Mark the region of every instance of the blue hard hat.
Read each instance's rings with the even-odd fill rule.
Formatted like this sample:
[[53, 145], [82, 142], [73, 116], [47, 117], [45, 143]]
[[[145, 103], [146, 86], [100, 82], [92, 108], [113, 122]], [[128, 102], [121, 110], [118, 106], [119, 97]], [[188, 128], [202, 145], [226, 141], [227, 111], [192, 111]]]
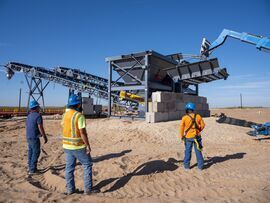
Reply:
[[188, 110], [193, 110], [194, 112], [195, 108], [195, 104], [190, 102], [186, 104], [185, 109]]
[[74, 94], [70, 95], [68, 102], [68, 106], [73, 106], [81, 103], [81, 97]]
[[39, 106], [39, 104], [36, 100], [32, 100], [30, 103], [29, 108], [32, 109]]

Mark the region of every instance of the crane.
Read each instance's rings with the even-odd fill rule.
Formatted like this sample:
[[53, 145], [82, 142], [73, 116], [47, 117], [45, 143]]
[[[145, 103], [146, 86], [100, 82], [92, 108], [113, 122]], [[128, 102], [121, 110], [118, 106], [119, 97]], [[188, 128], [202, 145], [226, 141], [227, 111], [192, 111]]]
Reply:
[[246, 33], [245, 32], [241, 33], [226, 29], [224, 29], [219, 36], [215, 41], [211, 43], [205, 38], [203, 38], [203, 39], [200, 52], [203, 59], [204, 58], [208, 58], [212, 51], [222, 45], [226, 40], [229, 37], [240, 40], [243, 42], [255, 45], [258, 50], [268, 52], [270, 53], [270, 38]]

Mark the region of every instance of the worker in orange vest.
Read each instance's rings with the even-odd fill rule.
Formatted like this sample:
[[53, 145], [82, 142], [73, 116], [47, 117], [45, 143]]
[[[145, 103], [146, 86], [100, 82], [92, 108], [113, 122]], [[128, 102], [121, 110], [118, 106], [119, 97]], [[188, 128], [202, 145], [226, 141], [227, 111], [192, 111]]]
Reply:
[[190, 163], [192, 150], [193, 144], [197, 160], [198, 167], [201, 171], [203, 169], [204, 161], [202, 153], [202, 146], [201, 131], [205, 128], [205, 124], [202, 118], [199, 114], [194, 114], [195, 108], [195, 104], [191, 103], [187, 103], [185, 108], [186, 110], [186, 115], [183, 116], [182, 119], [180, 127], [180, 136], [183, 141], [184, 141], [185, 145], [185, 149], [184, 166], [185, 169], [190, 169]]
[[73, 93], [69, 98], [68, 107], [63, 117], [62, 123], [63, 127], [63, 146], [66, 156], [66, 163], [65, 176], [67, 187], [67, 195], [73, 194], [75, 191], [75, 187], [74, 174], [76, 163], [77, 158], [83, 166], [84, 170], [84, 193], [89, 194], [99, 192], [93, 189], [92, 180], [92, 159], [90, 153], [91, 153], [91, 149], [87, 135], [86, 126], [86, 121], [84, 116], [81, 112], [81, 98]]

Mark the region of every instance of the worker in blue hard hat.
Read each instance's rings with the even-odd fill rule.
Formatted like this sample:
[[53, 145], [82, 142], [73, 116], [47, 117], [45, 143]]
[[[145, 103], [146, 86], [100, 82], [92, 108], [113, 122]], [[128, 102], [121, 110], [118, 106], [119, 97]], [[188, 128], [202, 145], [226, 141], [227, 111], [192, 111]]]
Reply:
[[86, 127], [86, 121], [84, 115], [80, 112], [81, 108], [81, 97], [74, 94], [72, 94], [69, 98], [68, 104], [68, 108], [63, 116], [62, 124], [63, 128], [63, 145], [64, 151], [66, 155], [66, 164], [65, 175], [67, 190], [67, 195], [73, 194], [77, 190], [75, 189], [74, 174], [77, 158], [84, 168], [84, 193], [89, 194], [98, 192], [98, 190], [93, 189], [92, 178], [92, 166], [91, 149], [87, 134]]
[[187, 103], [185, 107], [186, 113], [187, 114], [182, 117], [182, 119], [180, 127], [180, 136], [183, 141], [184, 141], [185, 145], [185, 149], [184, 166], [185, 169], [190, 169], [190, 163], [192, 150], [193, 144], [198, 164], [198, 168], [201, 170], [203, 169], [204, 161], [202, 153], [202, 146], [201, 131], [205, 128], [205, 124], [202, 118], [199, 114], [194, 114], [195, 108], [195, 104], [193, 103]]
[[26, 120], [26, 134], [28, 145], [28, 166], [29, 170], [28, 171], [28, 175], [30, 176], [38, 172], [37, 167], [38, 159], [40, 155], [40, 137], [44, 137], [44, 144], [46, 144], [48, 140], [43, 126], [43, 120], [41, 114], [39, 113], [40, 107], [37, 101], [35, 100], [34, 100], [30, 102], [29, 108], [30, 110]]

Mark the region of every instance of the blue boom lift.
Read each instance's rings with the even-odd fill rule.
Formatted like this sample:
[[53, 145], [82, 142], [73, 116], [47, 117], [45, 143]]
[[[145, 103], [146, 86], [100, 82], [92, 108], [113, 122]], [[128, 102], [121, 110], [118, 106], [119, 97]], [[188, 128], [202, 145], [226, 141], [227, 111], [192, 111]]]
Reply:
[[226, 40], [229, 37], [240, 40], [243, 42], [255, 45], [258, 50], [268, 52], [270, 53], [270, 38], [266, 37], [259, 36], [246, 33], [245, 32], [241, 33], [225, 29], [224, 29], [216, 40], [212, 43], [211, 43], [204, 38], [203, 39], [200, 52], [203, 59], [204, 58], [208, 58], [212, 51], [222, 45]]
[[[211, 43], [207, 40], [204, 37], [203, 39], [200, 52], [202, 60], [203, 59], [205, 59], [209, 57], [213, 50], [217, 48], [223, 44], [226, 40], [229, 37], [240, 40], [243, 42], [255, 45], [258, 50], [270, 53], [270, 38], [255, 35], [246, 33], [245, 32], [241, 33], [225, 29], [224, 29], [216, 40], [212, 43]], [[255, 130], [248, 133], [248, 134], [252, 136], [265, 135], [270, 135], [270, 122], [268, 122], [263, 124], [257, 125], [251, 125], [250, 127], [254, 129]]]

